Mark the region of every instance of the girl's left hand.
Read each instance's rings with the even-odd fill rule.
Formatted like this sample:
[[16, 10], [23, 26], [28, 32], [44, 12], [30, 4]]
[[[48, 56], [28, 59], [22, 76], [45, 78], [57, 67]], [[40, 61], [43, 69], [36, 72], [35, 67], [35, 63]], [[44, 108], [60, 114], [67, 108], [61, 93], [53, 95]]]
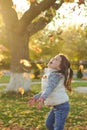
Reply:
[[36, 100], [34, 97], [31, 97], [29, 100], [29, 106], [31, 107], [35, 104]]
[[41, 97], [36, 101], [38, 102], [37, 109], [41, 109], [43, 105], [44, 101], [45, 100]]

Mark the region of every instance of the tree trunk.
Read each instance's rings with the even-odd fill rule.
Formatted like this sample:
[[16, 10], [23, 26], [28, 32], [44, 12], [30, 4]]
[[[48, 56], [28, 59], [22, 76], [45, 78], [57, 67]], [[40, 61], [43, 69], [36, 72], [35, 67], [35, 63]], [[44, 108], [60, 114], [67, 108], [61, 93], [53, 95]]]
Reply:
[[18, 92], [19, 90], [19, 88], [23, 88], [25, 92], [30, 90], [31, 89], [31, 85], [30, 74], [28, 73], [15, 73], [11, 72], [11, 76], [9, 84], [7, 88], [6, 87], [6, 92], [14, 92], [12, 91]]
[[[11, 77], [9, 85], [6, 90], [7, 91], [17, 91], [19, 87], [23, 87], [25, 91], [29, 90], [30, 88], [30, 75], [29, 77], [30, 70], [30, 66], [28, 60], [29, 62], [29, 47], [28, 49], [29, 36], [33, 35], [35, 33], [43, 28], [47, 25], [47, 23], [51, 21], [51, 17], [53, 17], [53, 16], [52, 12], [51, 15], [49, 12], [45, 13], [44, 17], [42, 16], [37, 20], [33, 20], [39, 17], [37, 16], [46, 10], [48, 10], [51, 6], [56, 7], [57, 10], [63, 2], [63, 0], [62, 0], [59, 2], [61, 3], [56, 5], [56, 0], [46, 0], [42, 1], [38, 4], [37, 2], [32, 3], [29, 9], [29, 10], [26, 11], [21, 18], [22, 19], [18, 19], [17, 13], [13, 8], [13, 4], [12, 0], [0, 0], [0, 9], [2, 13], [3, 19], [5, 23], [7, 34], [8, 40], [9, 40], [11, 55]], [[46, 19], [45, 17], [46, 15]]]
[[9, 84], [6, 90], [7, 91], [18, 91], [18, 88], [22, 87], [26, 91], [30, 90], [31, 81], [30, 78], [30, 68], [31, 64], [29, 62], [29, 54], [28, 43], [29, 39], [27, 35], [23, 34], [25, 35], [19, 35], [15, 33], [11, 33], [13, 32], [9, 33], [9, 40], [11, 56], [11, 76]]

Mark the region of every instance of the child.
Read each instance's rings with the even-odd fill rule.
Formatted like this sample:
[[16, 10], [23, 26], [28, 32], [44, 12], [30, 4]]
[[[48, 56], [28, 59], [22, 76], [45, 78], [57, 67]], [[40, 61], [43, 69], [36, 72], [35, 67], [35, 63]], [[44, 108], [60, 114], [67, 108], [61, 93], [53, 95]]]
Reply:
[[73, 72], [71, 68], [70, 67], [70, 63], [68, 59], [62, 54], [58, 54], [60, 55], [57, 55], [49, 61], [48, 66], [49, 67], [45, 69], [45, 73], [42, 78], [42, 91], [33, 97], [31, 98], [29, 102], [30, 106], [34, 105], [35, 102], [38, 102], [38, 109], [41, 109], [43, 104], [43, 103], [48, 106], [53, 108], [51, 110], [49, 113], [48, 117], [46, 121], [46, 126], [48, 130], [64, 130], [64, 125], [69, 112], [70, 107], [69, 104], [69, 98], [66, 92], [65, 88], [71, 92], [71, 88], [70, 86], [73, 74]]

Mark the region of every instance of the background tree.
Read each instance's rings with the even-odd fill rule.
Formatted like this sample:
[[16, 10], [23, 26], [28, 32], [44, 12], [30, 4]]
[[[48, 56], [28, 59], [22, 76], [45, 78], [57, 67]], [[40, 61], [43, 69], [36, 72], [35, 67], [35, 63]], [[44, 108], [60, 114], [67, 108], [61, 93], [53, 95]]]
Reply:
[[[31, 36], [30, 43], [30, 50], [32, 59], [40, 59], [40, 55], [42, 59], [48, 59], [58, 53], [61, 52], [67, 55], [72, 62], [77, 62], [77, 63], [81, 60], [85, 59], [86, 61], [87, 57], [86, 53], [87, 43], [87, 24], [87, 20], [86, 16], [87, 12], [87, 4], [85, 0], [86, 5], [83, 5], [76, 3], [73, 4], [73, 3], [67, 5], [67, 3], [64, 3], [57, 11], [55, 18], [53, 19], [54, 21], [49, 24], [43, 31], [39, 32], [32, 37]], [[51, 26], [51, 27], [49, 26], [50, 24]], [[83, 1], [82, 3], [84, 3]], [[84, 52], [85, 50], [85, 54]]]
[[0, 14], [0, 69], [7, 69], [9, 67], [10, 61], [9, 48], [7, 39], [6, 35], [5, 26], [2, 19], [2, 17]]
[[39, 60], [43, 60], [45, 63], [47, 59], [47, 62], [50, 58], [54, 56], [61, 51], [62, 47], [62, 45], [63, 45], [61, 41], [63, 40], [60, 36], [61, 32], [60, 31], [58, 32], [50, 30], [49, 31], [46, 27], [44, 30], [37, 33], [31, 37], [30, 42], [30, 52], [32, 53], [30, 53], [32, 60], [34, 59]]
[[46, 27], [43, 31], [39, 32], [33, 36], [31, 37], [30, 42], [30, 52], [32, 53], [30, 53], [32, 60], [34, 59], [38, 60], [42, 59], [45, 60], [49, 60], [51, 56], [52, 57], [58, 53], [63, 53], [68, 56], [72, 63], [73, 62], [79, 62], [81, 60], [87, 60], [86, 47], [87, 49], [87, 33], [86, 28], [82, 29], [81, 25], [77, 30], [75, 26], [68, 25], [68, 26], [65, 30], [64, 26], [63, 29], [59, 28], [56, 30], [46, 30]]
[[51, 21], [54, 16], [53, 11], [54, 13], [54, 10], [59, 8], [63, 2], [63, 0], [60, 1], [60, 3], [56, 3], [56, 0], [44, 0], [40, 2], [38, 2], [34, 0], [30, 0], [30, 7], [23, 15], [19, 20], [18, 17], [17, 13], [14, 9], [12, 0], [0, 0], [0, 11], [3, 17], [3, 18], [5, 25], [8, 41], [10, 49], [11, 59], [11, 77], [10, 81], [9, 86], [8, 86], [6, 91], [17, 91], [18, 88], [22, 86], [25, 90], [26, 91], [30, 89], [30, 77], [29, 79], [30, 66], [31, 66], [29, 61], [30, 61], [28, 45], [29, 40], [31, 36], [37, 32], [42, 29]]

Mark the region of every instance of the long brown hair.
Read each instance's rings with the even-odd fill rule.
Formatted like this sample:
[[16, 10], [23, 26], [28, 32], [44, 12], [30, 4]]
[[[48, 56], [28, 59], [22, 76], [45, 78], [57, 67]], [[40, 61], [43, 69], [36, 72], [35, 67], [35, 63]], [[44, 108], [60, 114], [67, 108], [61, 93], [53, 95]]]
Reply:
[[73, 69], [72, 71], [70, 63], [68, 59], [65, 55], [61, 54], [59, 54], [62, 60], [61, 59], [60, 70], [61, 68], [60, 73], [62, 73], [63, 74], [65, 78], [64, 83], [64, 84], [68, 91], [69, 89], [70, 93], [72, 91], [71, 86], [71, 82], [73, 75]]

